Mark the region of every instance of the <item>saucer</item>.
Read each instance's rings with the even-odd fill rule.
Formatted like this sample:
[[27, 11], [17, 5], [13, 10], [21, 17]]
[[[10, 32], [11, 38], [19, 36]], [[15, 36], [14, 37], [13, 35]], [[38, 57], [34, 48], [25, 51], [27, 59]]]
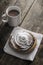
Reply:
[[24, 30], [32, 34], [37, 40], [37, 44], [34, 50], [30, 53], [25, 53], [27, 54], [21, 53], [23, 54], [16, 52], [18, 51], [14, 51], [9, 45], [8, 41], [9, 39], [7, 41], [4, 47], [4, 52], [8, 53], [9, 54], [17, 57], [22, 59], [27, 60], [33, 61], [37, 52], [41, 42], [43, 35], [39, 33], [37, 33], [24, 29], [20, 27], [15, 27], [17, 28], [14, 28], [11, 34], [12, 35], [14, 35], [15, 31], [18, 30]]

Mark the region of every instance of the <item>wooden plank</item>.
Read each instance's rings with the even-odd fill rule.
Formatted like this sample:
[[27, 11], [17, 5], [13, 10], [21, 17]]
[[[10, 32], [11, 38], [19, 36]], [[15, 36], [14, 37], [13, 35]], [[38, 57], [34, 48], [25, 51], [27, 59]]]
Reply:
[[33, 31], [43, 33], [43, 9], [42, 2], [41, 1], [43, 0], [39, 1], [41, 0], [35, 0], [35, 1], [32, 7], [25, 18], [21, 26], [22, 27]]
[[[35, 32], [34, 32], [43, 33], [43, 0], [36, 0], [32, 6], [32, 7], [25, 18], [22, 24], [21, 27], [25, 28], [24, 28]], [[43, 41], [42, 42], [37, 53], [37, 55], [36, 55], [34, 62], [32, 63], [32, 65], [42, 65], [43, 64], [43, 52], [42, 52], [43, 51]], [[43, 40], [43, 39], [42, 39]]]
[[17, 4], [13, 4], [19, 6], [21, 9], [21, 15], [22, 21], [25, 16], [27, 12], [28, 11], [29, 11], [31, 7], [35, 0], [17, 0], [16, 3]]
[[9, 7], [11, 4], [11, 6], [15, 4], [17, 0], [10, 0]]

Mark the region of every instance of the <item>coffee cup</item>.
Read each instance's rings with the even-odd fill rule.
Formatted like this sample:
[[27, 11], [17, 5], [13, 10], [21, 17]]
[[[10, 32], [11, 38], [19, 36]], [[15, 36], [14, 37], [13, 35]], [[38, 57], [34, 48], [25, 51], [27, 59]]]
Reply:
[[9, 22], [7, 23], [11, 26], [18, 26], [21, 22], [21, 9], [17, 6], [9, 6], [6, 10], [5, 14], [2, 15], [2, 21], [5, 23]]

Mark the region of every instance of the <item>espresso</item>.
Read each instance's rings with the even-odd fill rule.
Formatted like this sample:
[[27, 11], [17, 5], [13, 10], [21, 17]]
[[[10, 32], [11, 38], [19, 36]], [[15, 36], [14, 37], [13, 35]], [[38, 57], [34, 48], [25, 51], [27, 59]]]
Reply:
[[11, 16], [17, 16], [19, 13], [20, 12], [16, 10], [12, 10], [7, 13]]

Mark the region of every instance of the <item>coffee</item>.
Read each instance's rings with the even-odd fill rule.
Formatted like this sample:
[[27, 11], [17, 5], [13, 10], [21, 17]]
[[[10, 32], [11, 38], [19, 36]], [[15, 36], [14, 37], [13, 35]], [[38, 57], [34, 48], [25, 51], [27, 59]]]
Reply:
[[12, 10], [7, 13], [11, 16], [17, 16], [19, 13], [20, 12], [16, 10]]

